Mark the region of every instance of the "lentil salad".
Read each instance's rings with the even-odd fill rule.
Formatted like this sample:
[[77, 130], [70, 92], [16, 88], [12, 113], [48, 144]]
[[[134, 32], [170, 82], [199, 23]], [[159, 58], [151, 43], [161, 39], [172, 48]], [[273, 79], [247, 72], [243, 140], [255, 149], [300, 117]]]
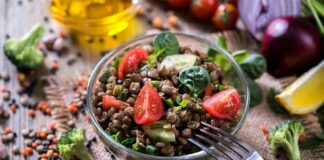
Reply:
[[187, 140], [195, 130], [200, 127], [200, 121], [204, 121], [230, 132], [240, 120], [237, 113], [240, 108], [240, 98], [238, 92], [230, 86], [226, 85], [222, 68], [218, 67], [208, 56], [205, 52], [196, 51], [189, 48], [180, 46], [175, 36], [169, 32], [163, 32], [155, 37], [153, 44], [131, 49], [121, 57], [116, 57], [114, 61], [108, 65], [102, 74], [98, 77], [98, 85], [95, 89], [93, 97], [93, 109], [99, 123], [109, 134], [114, 140], [136, 151], [154, 155], [171, 156], [176, 156], [188, 154], [199, 151], [194, 146], [189, 144]]

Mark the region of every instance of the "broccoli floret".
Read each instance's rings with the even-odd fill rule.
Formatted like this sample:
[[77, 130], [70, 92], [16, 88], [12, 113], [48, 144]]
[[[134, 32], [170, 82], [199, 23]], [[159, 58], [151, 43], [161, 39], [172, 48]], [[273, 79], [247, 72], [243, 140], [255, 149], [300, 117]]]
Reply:
[[6, 41], [3, 47], [4, 52], [7, 56], [19, 69], [24, 70], [36, 69], [37, 68], [42, 64], [44, 57], [43, 53], [35, 48], [38, 43], [45, 30], [44, 27], [39, 24], [36, 24], [28, 33], [23, 36], [19, 38], [13, 38]]
[[286, 121], [276, 126], [274, 130], [271, 133], [269, 139], [270, 146], [270, 150], [274, 153], [278, 153], [279, 149], [282, 149], [286, 151], [287, 155], [290, 160], [301, 160], [300, 153], [298, 142], [300, 135], [304, 132], [304, 128], [301, 122], [298, 122]]
[[85, 135], [85, 130], [81, 128], [75, 128], [68, 131], [68, 132], [59, 139], [57, 147], [60, 154], [63, 158], [65, 160], [71, 160], [75, 158], [77, 158], [80, 160], [94, 160], [94, 158], [93, 157], [85, 146], [84, 143], [86, 138]]

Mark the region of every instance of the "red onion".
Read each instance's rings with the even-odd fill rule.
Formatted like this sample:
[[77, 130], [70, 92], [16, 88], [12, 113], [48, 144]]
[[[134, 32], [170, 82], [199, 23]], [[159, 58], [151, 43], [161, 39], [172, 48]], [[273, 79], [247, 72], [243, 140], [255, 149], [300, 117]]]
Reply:
[[245, 25], [248, 31], [257, 38], [261, 38], [257, 36], [260, 33], [262, 33], [263, 29], [274, 19], [281, 16], [297, 16], [301, 14], [301, 1], [299, 0], [239, 0], [238, 5], [238, 6], [240, 17]]
[[292, 74], [298, 74], [303, 72], [310, 68], [315, 64], [323, 59], [323, 53], [321, 53], [321, 45], [320, 34], [318, 30], [312, 25], [300, 19], [293, 17], [282, 17], [276, 19], [271, 22], [265, 30], [262, 42], [262, 53], [266, 59], [267, 63], [268, 71], [272, 74], [276, 76], [286, 76]]

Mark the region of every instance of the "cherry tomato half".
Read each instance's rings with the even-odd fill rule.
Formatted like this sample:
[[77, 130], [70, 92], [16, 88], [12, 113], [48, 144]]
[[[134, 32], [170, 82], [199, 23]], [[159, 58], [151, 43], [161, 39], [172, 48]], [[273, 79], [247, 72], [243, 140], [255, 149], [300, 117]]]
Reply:
[[128, 104], [119, 100], [118, 100], [113, 96], [104, 95], [102, 98], [102, 103], [103, 109], [104, 111], [108, 111], [111, 107], [114, 107], [118, 109], [122, 106], [128, 106]]
[[139, 48], [133, 48], [135, 49], [131, 49], [128, 53], [124, 55], [118, 67], [118, 77], [119, 79], [123, 79], [127, 74], [128, 73], [137, 69], [140, 62], [146, 60], [148, 56], [148, 54], [145, 49]]
[[217, 9], [213, 18], [213, 22], [215, 26], [218, 30], [222, 30], [233, 29], [235, 28], [236, 22], [238, 18], [238, 12], [235, 6], [231, 4], [220, 4]]
[[240, 98], [239, 94], [235, 89], [231, 88], [230, 88], [223, 91], [219, 92], [208, 98], [203, 102], [203, 106], [208, 113], [212, 116], [221, 119], [225, 119], [234, 116], [240, 108]]
[[192, 4], [191, 5], [191, 11], [194, 16], [199, 19], [204, 20], [210, 20], [213, 16], [217, 8], [218, 4], [218, 0], [193, 0]]
[[189, 8], [190, 4], [191, 4], [191, 0], [167, 0], [167, 2], [171, 7], [180, 9], [184, 9]]
[[138, 124], [148, 124], [157, 121], [162, 117], [164, 113], [164, 109], [162, 100], [158, 93], [158, 91], [148, 83], [145, 83], [145, 84], [141, 89], [139, 94], [136, 100], [134, 110], [134, 119], [137, 125]]

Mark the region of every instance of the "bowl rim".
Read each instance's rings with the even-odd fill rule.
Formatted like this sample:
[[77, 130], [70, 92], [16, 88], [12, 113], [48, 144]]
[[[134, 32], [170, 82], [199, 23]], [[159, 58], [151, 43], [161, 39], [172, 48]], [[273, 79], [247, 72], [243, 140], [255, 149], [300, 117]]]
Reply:
[[[105, 131], [100, 125], [96, 119], [94, 113], [92, 109], [92, 101], [93, 87], [96, 82], [96, 78], [100, 71], [103, 65], [104, 65], [108, 58], [112, 56], [117, 51], [128, 46], [133, 43], [148, 38], [152, 38], [158, 34], [158, 33], [155, 34], [145, 35], [126, 42], [118, 47], [112, 50], [99, 60], [92, 72], [88, 83], [86, 100], [87, 104], [86, 109], [89, 114], [91, 118], [91, 122], [104, 138], [108, 140], [113, 145], [117, 145], [117, 147], [122, 149], [128, 153], [141, 156], [150, 159], [157, 159], [161, 160], [172, 159], [184, 159], [201, 158], [209, 155], [203, 150], [195, 153], [179, 156], [158, 156], [150, 155], [132, 150], [113, 140]], [[198, 36], [185, 33], [173, 32], [177, 37], [177, 35], [182, 36], [196, 40], [200, 41], [210, 47], [221, 51], [221, 52], [231, 63], [238, 74], [239, 78], [242, 80], [243, 92], [246, 93], [245, 98], [246, 104], [245, 102], [245, 107], [242, 113], [242, 116], [240, 120], [236, 125], [234, 129], [230, 134], [235, 135], [242, 126], [245, 121], [249, 108], [250, 98], [250, 94], [246, 77], [243, 71], [238, 64], [234, 59], [227, 51], [208, 40], [204, 38]]]

